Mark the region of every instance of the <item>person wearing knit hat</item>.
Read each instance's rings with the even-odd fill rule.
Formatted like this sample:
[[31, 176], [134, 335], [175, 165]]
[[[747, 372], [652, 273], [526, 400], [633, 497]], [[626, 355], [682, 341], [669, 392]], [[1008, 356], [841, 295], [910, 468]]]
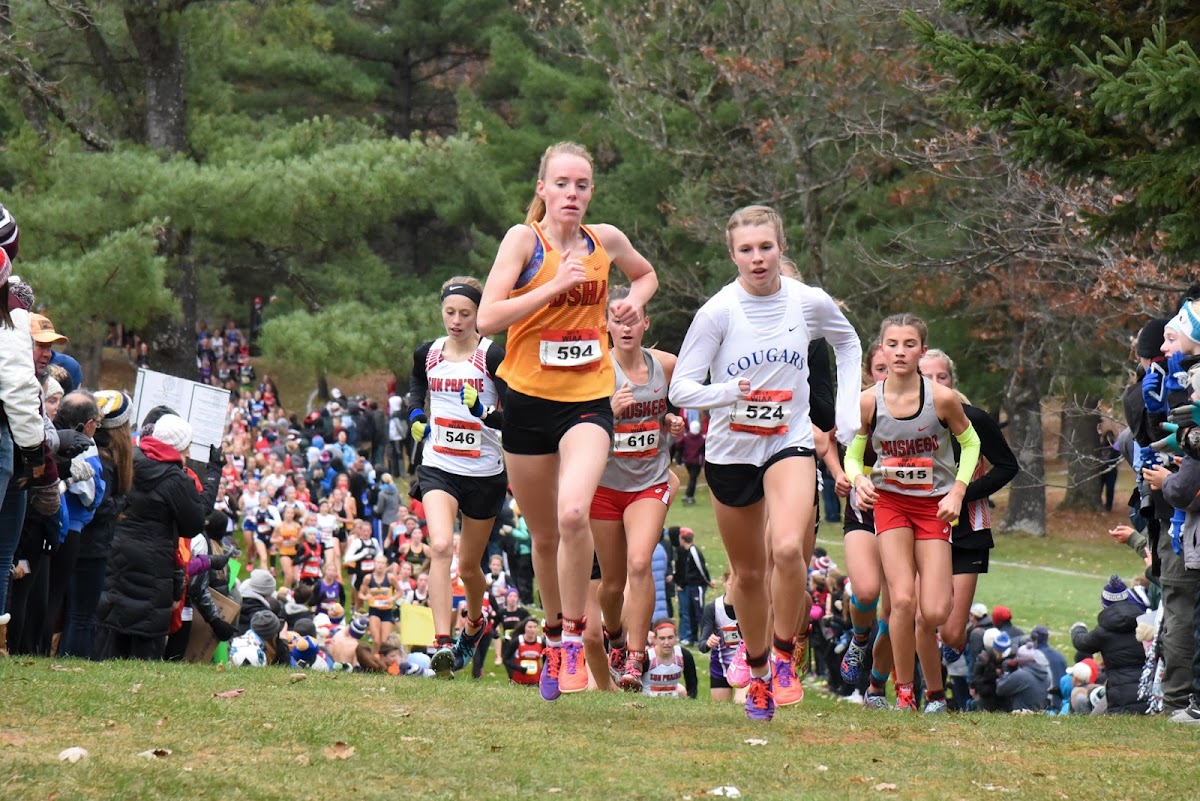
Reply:
[[154, 424], [152, 436], [160, 442], [174, 449], [185, 458], [192, 440], [192, 429], [190, 424], [182, 418], [172, 413], [161, 417]]
[[988, 616], [988, 609], [984, 603], [976, 602], [969, 608], [969, 615], [981, 621], [983, 618]]
[[264, 601], [275, 593], [276, 587], [275, 579], [267, 569], [256, 569], [251, 572], [250, 577], [244, 581], [240, 587], [241, 594], [245, 595], [252, 593]]
[[1135, 349], [1137, 357], [1152, 360], [1162, 357], [1161, 349], [1164, 339], [1164, 329], [1171, 318], [1156, 318], [1147, 322], [1138, 333]]
[[129, 423], [132, 411], [132, 402], [128, 395], [122, 392], [114, 390], [103, 390], [95, 394], [95, 399], [103, 417], [101, 428], [111, 429], [123, 426]]
[[1145, 660], [1145, 649], [1136, 636], [1138, 618], [1145, 610], [1138, 601], [1133, 600], [1124, 581], [1114, 573], [1101, 591], [1101, 609], [1096, 619], [1096, 626], [1090, 630], [1084, 622], [1075, 622], [1070, 629], [1072, 643], [1080, 654], [1101, 653], [1105, 667], [1105, 691], [1108, 713], [1145, 714], [1148, 699], [1139, 699], [1139, 685]]
[[264, 643], [270, 644], [278, 637], [282, 627], [282, 623], [278, 617], [272, 612], [263, 610], [256, 613], [251, 620], [251, 629], [263, 639]]
[[204, 531], [208, 513], [214, 508], [221, 466], [210, 460], [203, 482], [184, 467], [182, 454], [191, 438], [191, 428], [183, 419], [167, 415], [157, 421], [155, 435], [143, 438], [132, 451], [133, 479], [108, 552], [108, 565], [103, 594], [96, 612], [97, 630], [94, 649], [99, 659], [126, 658], [161, 660], [177, 606], [183, 595], [184, 578], [177, 566], [179, 537], [190, 537]]
[[365, 636], [368, 630], [368, 622], [366, 618], [362, 617], [355, 617], [350, 623], [348, 629], [350, 635], [356, 639], [360, 639]]

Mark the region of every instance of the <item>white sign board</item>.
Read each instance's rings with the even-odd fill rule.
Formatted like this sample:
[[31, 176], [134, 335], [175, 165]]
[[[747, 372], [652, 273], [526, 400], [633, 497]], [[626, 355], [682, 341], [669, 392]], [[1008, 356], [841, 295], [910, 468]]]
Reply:
[[143, 368], [138, 370], [133, 402], [132, 426], [138, 429], [145, 414], [156, 406], [165, 405], [173, 409], [192, 426], [193, 438], [188, 458], [201, 462], [208, 462], [209, 446], [222, 444], [229, 409], [230, 395], [229, 390], [188, 380]]

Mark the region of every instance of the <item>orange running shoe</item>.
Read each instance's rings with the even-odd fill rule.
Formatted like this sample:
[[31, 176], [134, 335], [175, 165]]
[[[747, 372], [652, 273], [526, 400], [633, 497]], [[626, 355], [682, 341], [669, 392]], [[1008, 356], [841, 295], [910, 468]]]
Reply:
[[772, 690], [775, 706], [786, 706], [799, 703], [804, 697], [803, 685], [794, 670], [792, 658], [785, 656], [781, 658], [772, 658], [773, 666]]
[[902, 684], [896, 683], [896, 709], [899, 711], [911, 711], [916, 712], [918, 708], [917, 702], [914, 693], [913, 684]]
[[564, 640], [562, 646], [562, 663], [559, 676], [559, 688], [562, 693], [571, 693], [586, 690], [588, 685], [588, 676], [584, 652], [583, 643], [578, 641], [568, 641]]

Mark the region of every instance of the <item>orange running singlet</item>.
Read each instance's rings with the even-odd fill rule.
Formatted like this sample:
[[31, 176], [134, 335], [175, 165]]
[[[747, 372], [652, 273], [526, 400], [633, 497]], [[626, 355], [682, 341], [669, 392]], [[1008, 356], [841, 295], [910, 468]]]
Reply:
[[[585, 283], [555, 298], [550, 304], [509, 327], [505, 358], [496, 373], [516, 392], [550, 401], [579, 402], [607, 398], [612, 394], [614, 371], [608, 355], [609, 345], [606, 330], [607, 295], [610, 260], [599, 239], [588, 226], [580, 226], [593, 245], [593, 251], [582, 258], [585, 271]], [[549, 245], [538, 224], [532, 226], [542, 252], [542, 263], [539, 269], [532, 264], [526, 268], [537, 270], [531, 279], [511, 292], [509, 297], [518, 297], [550, 281], [556, 276], [561, 254]]]

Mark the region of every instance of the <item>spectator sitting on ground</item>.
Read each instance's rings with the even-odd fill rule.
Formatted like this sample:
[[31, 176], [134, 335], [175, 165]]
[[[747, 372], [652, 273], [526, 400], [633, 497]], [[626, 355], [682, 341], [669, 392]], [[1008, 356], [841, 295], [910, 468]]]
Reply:
[[[1031, 711], [1040, 712], [1046, 709], [1051, 678], [1048, 664], [1044, 655], [1040, 653], [1032, 643], [1026, 643], [1014, 651], [1010, 646], [1002, 655], [1002, 674], [997, 678], [996, 692], [1001, 697], [1009, 698], [1011, 712]], [[997, 639], [998, 642], [1008, 637], [1002, 633]]]
[[1013, 616], [1011, 610], [1007, 607], [1002, 605], [998, 605], [993, 608], [991, 613], [992, 625], [1004, 633], [1008, 634], [1012, 642], [1014, 647], [1022, 643], [1025, 637], [1025, 632], [1013, 624]]
[[1050, 673], [1051, 683], [1051, 708], [1057, 709], [1062, 699], [1058, 692], [1059, 684], [1066, 671], [1066, 660], [1063, 654], [1048, 644], [1049, 631], [1044, 625], [1037, 625], [1031, 631], [1031, 641], [1036, 649], [1045, 657]]

